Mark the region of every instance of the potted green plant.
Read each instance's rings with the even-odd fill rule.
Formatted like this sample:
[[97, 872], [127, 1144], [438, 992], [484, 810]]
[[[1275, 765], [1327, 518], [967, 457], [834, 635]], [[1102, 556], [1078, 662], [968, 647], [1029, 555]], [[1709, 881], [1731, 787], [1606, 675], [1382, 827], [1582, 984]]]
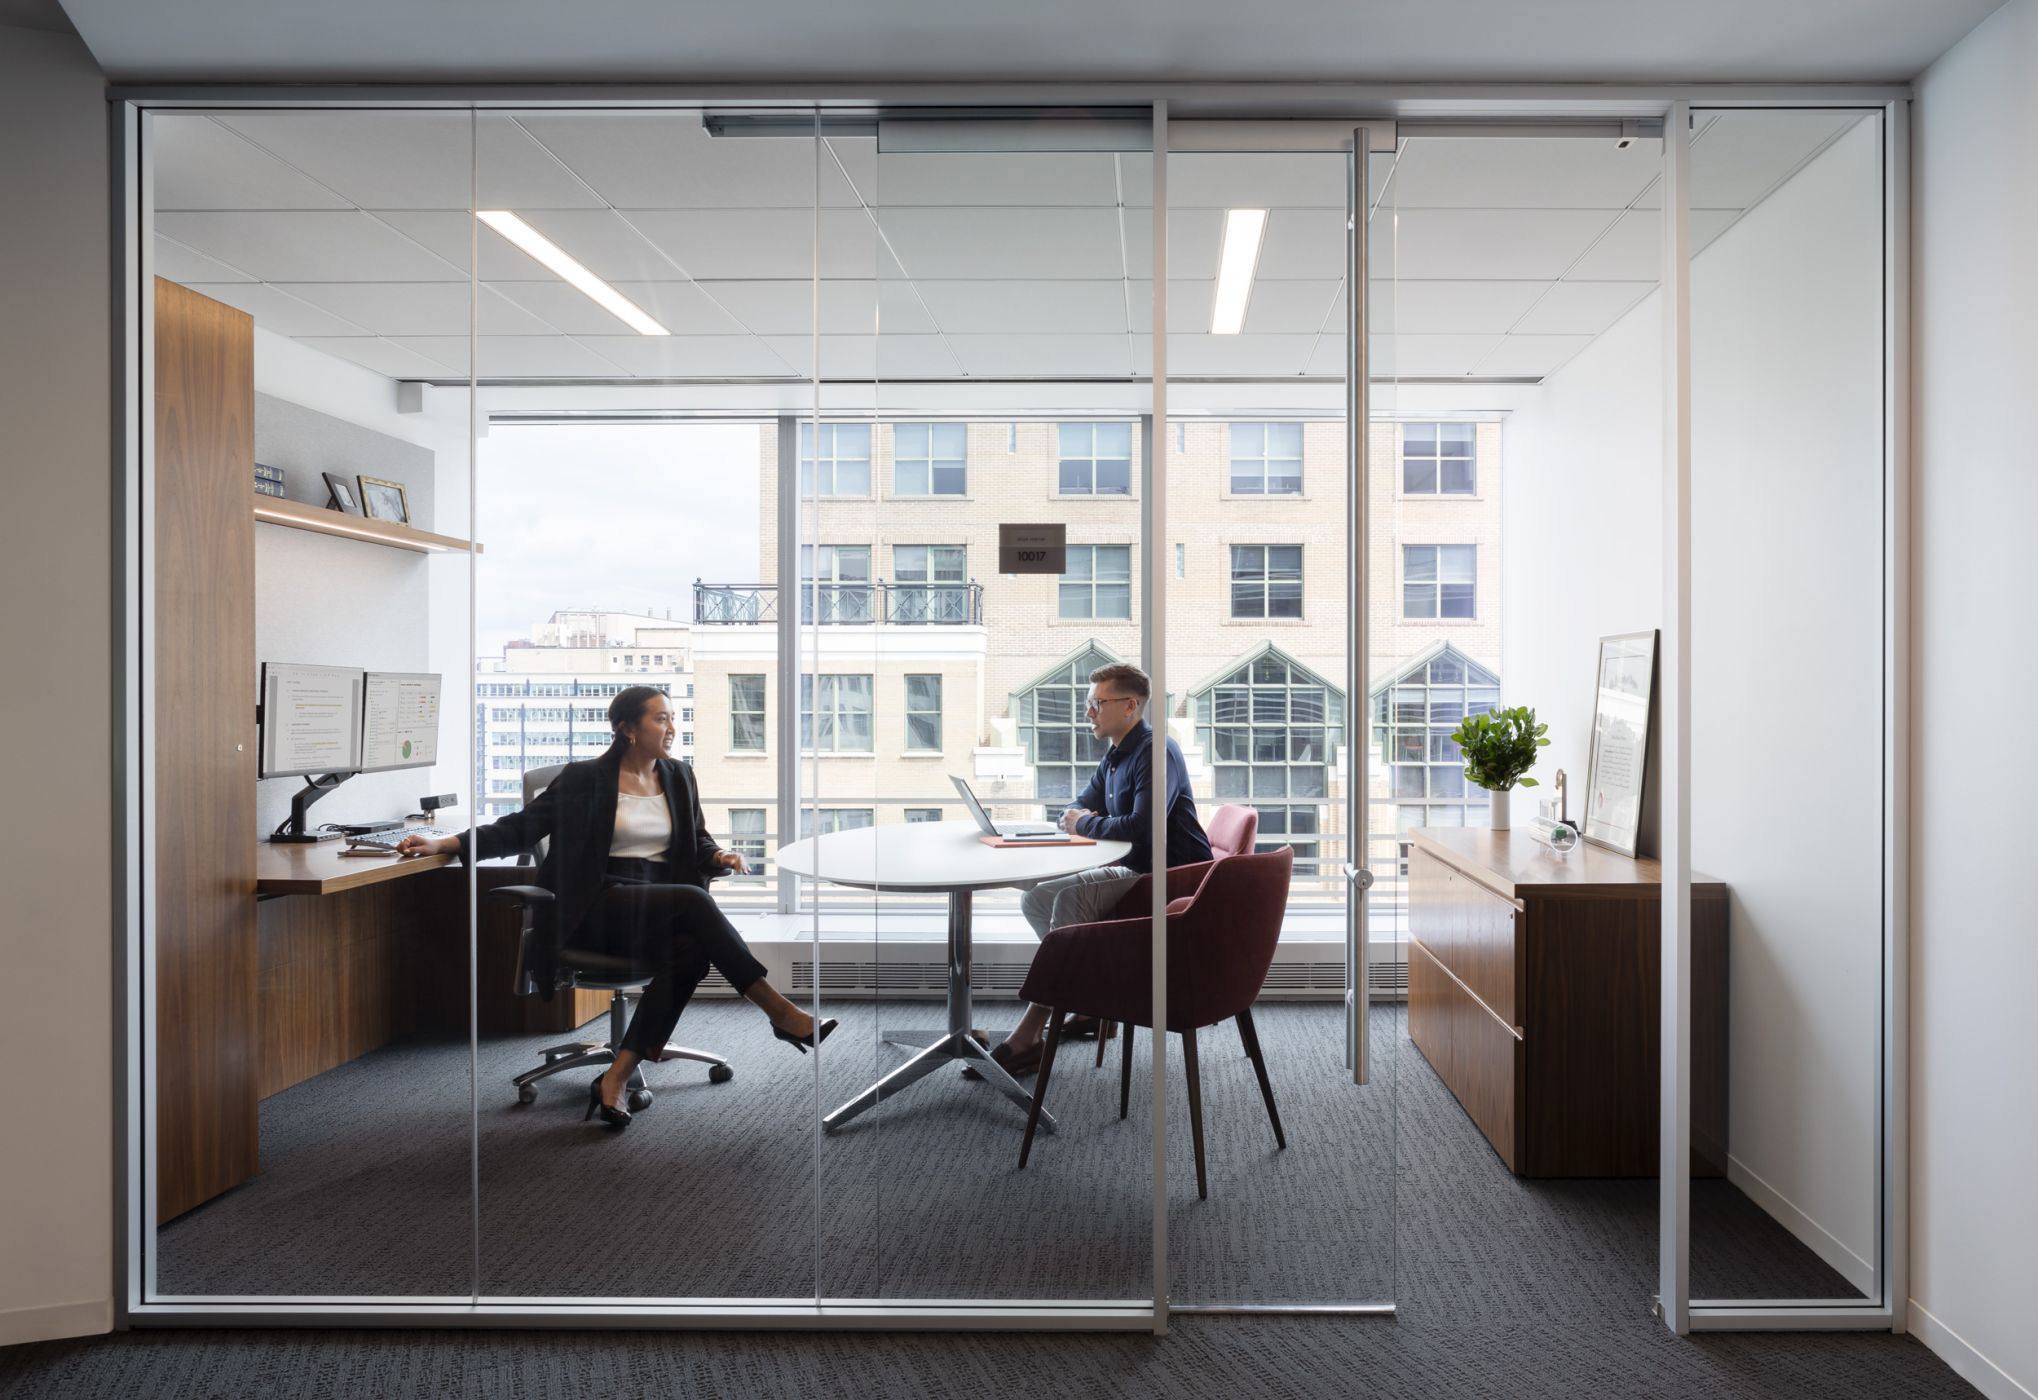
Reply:
[[1460, 748], [1464, 761], [1464, 775], [1470, 782], [1491, 792], [1491, 829], [1509, 829], [1508, 793], [1516, 784], [1526, 787], [1537, 786], [1536, 780], [1525, 775], [1537, 759], [1539, 749], [1548, 745], [1547, 725], [1538, 723], [1532, 707], [1517, 707], [1466, 716], [1451, 736]]

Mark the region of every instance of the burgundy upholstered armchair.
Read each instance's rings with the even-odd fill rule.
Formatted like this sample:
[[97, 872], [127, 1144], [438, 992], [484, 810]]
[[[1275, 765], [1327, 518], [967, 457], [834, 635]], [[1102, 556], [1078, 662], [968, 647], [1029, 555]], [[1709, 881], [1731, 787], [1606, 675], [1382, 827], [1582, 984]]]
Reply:
[[[1235, 856], [1167, 871], [1167, 1030], [1182, 1035], [1199, 1198], [1208, 1199], [1196, 1030], [1235, 1017], [1245, 1050], [1252, 1061], [1279, 1149], [1286, 1145], [1251, 1010], [1269, 969], [1279, 938], [1292, 870], [1293, 850], [1285, 847], [1266, 853]], [[1128, 1111], [1133, 1027], [1152, 1024], [1152, 944], [1150, 915], [1054, 929], [1045, 936], [1020, 993], [1023, 999], [1052, 1009], [1018, 1164], [1025, 1168], [1049, 1084], [1065, 1017], [1072, 1013], [1122, 1022], [1120, 1118]]]

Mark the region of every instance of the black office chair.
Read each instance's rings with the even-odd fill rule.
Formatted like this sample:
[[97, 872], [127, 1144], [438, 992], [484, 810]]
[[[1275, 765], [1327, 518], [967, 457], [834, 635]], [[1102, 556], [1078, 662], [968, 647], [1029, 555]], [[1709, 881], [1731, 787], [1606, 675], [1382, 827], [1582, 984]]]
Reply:
[[[548, 890], [532, 884], [494, 888], [485, 898], [515, 909], [520, 919], [519, 949], [513, 991], [518, 996], [537, 995], [548, 1001], [558, 992], [584, 988], [611, 991], [607, 1041], [576, 1041], [544, 1049], [541, 1064], [514, 1077], [519, 1104], [535, 1103], [537, 1081], [572, 1068], [612, 1064], [627, 1027], [631, 1000], [640, 996], [651, 977], [601, 955], [561, 946], [555, 918], [555, 896]], [[690, 1060], [708, 1064], [710, 1082], [724, 1083], [735, 1073], [726, 1059], [707, 1051], [668, 1043], [660, 1060]], [[522, 796], [527, 807], [560, 774], [564, 764], [525, 771]], [[627, 1106], [634, 1112], [647, 1108], [655, 1097], [643, 1080], [642, 1061], [631, 1073]], [[533, 864], [543, 859], [544, 842], [519, 856], [519, 864]]]

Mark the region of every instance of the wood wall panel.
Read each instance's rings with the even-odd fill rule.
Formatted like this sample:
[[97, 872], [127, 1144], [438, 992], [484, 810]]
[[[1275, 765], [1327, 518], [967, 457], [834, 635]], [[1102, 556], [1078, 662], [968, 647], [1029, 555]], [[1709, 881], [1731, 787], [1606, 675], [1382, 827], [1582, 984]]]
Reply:
[[253, 616], [253, 342], [250, 316], [160, 279], [156, 280], [153, 489], [154, 790], [153, 1049], [157, 1099], [156, 1163], [159, 1217], [168, 1219], [252, 1176], [258, 1167], [254, 809], [256, 770]]

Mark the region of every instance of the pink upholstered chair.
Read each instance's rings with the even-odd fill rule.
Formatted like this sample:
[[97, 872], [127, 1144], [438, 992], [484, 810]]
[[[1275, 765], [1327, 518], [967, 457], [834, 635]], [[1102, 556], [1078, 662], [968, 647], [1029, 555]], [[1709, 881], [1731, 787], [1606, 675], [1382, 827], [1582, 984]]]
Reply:
[[[1286, 846], [1271, 852], [1237, 856], [1167, 871], [1167, 1031], [1182, 1035], [1199, 1198], [1208, 1199], [1196, 1030], [1233, 1017], [1255, 1071], [1279, 1149], [1286, 1143], [1250, 1010], [1269, 970], [1279, 938], [1292, 870], [1293, 850]], [[1128, 1112], [1134, 1026], [1152, 1025], [1152, 944], [1150, 916], [1055, 928], [1044, 937], [1020, 993], [1023, 1000], [1050, 1008], [1049, 1023], [1019, 1160], [1026, 1167], [1066, 1016], [1073, 1013], [1124, 1023], [1121, 1075], [1120, 1118]]]

